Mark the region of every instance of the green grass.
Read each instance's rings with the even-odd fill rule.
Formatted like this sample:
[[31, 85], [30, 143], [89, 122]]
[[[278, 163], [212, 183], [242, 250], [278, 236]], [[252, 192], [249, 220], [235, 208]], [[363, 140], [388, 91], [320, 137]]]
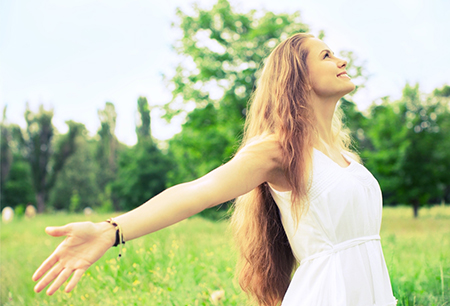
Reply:
[[[0, 281], [1, 305], [212, 305], [210, 297], [212, 292], [224, 289], [225, 297], [218, 305], [247, 305], [248, 301], [233, 278], [236, 254], [227, 221], [213, 222], [199, 218], [192, 218], [164, 230], [128, 243], [122, 259], [117, 259], [118, 249], [110, 249], [103, 258], [88, 270], [74, 292], [67, 294], [60, 290], [52, 297], [34, 293], [33, 288], [35, 284], [31, 279], [33, 272], [63, 238], [53, 238], [43, 233], [46, 225], [62, 225], [70, 222], [86, 220], [82, 215], [55, 214], [51, 215], [41, 215], [31, 220], [16, 218], [11, 224], [2, 224], [1, 230]], [[391, 277], [394, 293], [401, 305], [450, 305], [450, 206], [421, 210], [419, 219], [413, 220], [411, 207], [385, 208], [381, 235], [386, 260]], [[109, 215], [95, 215], [89, 218], [94, 222], [105, 220]]]
[[424, 208], [420, 210], [418, 219], [412, 218], [412, 207], [385, 208], [383, 214], [383, 221], [381, 232], [383, 250], [391, 279], [394, 294], [399, 301], [398, 305], [413, 306], [419, 306], [450, 305], [450, 206], [437, 206], [430, 208]]

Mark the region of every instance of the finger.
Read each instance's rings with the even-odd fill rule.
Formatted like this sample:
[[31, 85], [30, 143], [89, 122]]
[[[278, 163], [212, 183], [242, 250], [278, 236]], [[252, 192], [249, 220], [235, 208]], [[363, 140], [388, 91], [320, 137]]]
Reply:
[[57, 237], [66, 235], [70, 232], [71, 228], [71, 224], [67, 224], [67, 225], [59, 227], [46, 227], [45, 232], [46, 230], [46, 233], [54, 237]]
[[50, 272], [46, 274], [42, 280], [35, 286], [34, 290], [38, 293], [43, 289], [53, 280], [59, 275], [64, 268], [63, 268], [61, 264], [58, 263], [52, 268]]
[[40, 278], [58, 261], [57, 257], [53, 254], [47, 258], [36, 271], [33, 275], [32, 278], [33, 281], [37, 281]]
[[48, 289], [46, 293], [48, 294], [46, 295], [53, 295], [70, 276], [72, 274], [73, 270], [68, 269], [64, 269], [58, 276], [51, 286]]
[[79, 281], [83, 275], [85, 271], [84, 269], [79, 269], [75, 271], [71, 279], [65, 289], [66, 294], [67, 293], [71, 292], [76, 285]]

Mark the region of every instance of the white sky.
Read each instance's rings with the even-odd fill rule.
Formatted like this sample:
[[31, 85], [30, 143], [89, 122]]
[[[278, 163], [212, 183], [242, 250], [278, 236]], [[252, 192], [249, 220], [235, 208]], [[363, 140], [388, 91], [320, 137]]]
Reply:
[[[34, 112], [40, 104], [54, 109], [54, 124], [61, 133], [66, 131], [65, 120], [72, 120], [84, 123], [93, 136], [99, 128], [97, 110], [104, 107], [106, 101], [113, 102], [118, 113], [116, 133], [120, 141], [131, 145], [136, 142], [135, 128], [137, 98], [142, 95], [147, 97], [151, 105], [163, 104], [172, 98], [162, 79], [161, 73], [171, 75], [178, 59], [170, 47], [177, 36], [171, 25], [175, 18], [175, 7], [189, 8], [193, 1], [179, 0], [106, 0], [102, 1], [92, 0], [0, 0], [0, 107], [8, 105], [7, 120], [25, 127], [23, 116], [27, 101]], [[359, 58], [366, 61], [365, 67], [372, 76], [366, 87], [354, 98], [360, 109], [365, 109], [373, 100], [389, 95], [394, 99], [399, 98], [406, 82], [419, 82], [422, 91], [429, 92], [450, 82], [450, 22], [448, 16], [450, 9], [450, 0], [383, 0], [373, 1], [351, 0], [230, 0], [233, 6], [243, 10], [264, 8], [276, 12], [289, 12], [300, 11], [304, 22], [310, 26], [316, 36], [322, 28], [326, 33], [325, 41], [336, 53], [342, 50], [353, 50]], [[158, 119], [159, 113], [154, 111], [152, 115], [152, 132], [157, 139], [166, 139], [179, 129], [179, 123], [169, 126]], [[204, 7], [211, 7], [216, 1], [204, 0], [198, 2]]]

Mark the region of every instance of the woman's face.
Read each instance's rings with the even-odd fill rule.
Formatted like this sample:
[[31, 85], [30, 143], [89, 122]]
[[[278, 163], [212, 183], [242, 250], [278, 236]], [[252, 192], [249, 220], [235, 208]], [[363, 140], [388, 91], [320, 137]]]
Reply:
[[351, 81], [350, 77], [346, 73], [346, 68], [347, 62], [334, 56], [334, 55], [330, 48], [322, 41], [316, 38], [309, 38], [305, 43], [305, 47], [308, 48], [309, 52], [307, 59], [307, 63], [311, 90], [318, 96], [324, 98], [336, 98], [338, 99], [355, 89], [355, 85]]

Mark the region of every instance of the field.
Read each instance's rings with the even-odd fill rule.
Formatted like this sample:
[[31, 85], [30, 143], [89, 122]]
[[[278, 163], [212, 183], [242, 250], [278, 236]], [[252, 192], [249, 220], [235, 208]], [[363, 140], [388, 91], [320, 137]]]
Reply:
[[[68, 294], [59, 291], [51, 298], [42, 293], [38, 294], [33, 292], [34, 283], [31, 279], [33, 272], [53, 250], [62, 239], [47, 236], [44, 232], [45, 226], [84, 220], [101, 221], [110, 216], [94, 215], [89, 217], [78, 215], [55, 214], [38, 216], [31, 220], [17, 218], [11, 223], [1, 225], [1, 248], [0, 263], [1, 305], [191, 305], [249, 305], [246, 295], [242, 293], [234, 278], [234, 269], [236, 254], [227, 221], [213, 222], [196, 217], [187, 220], [152, 235], [127, 243], [122, 259], [117, 259], [118, 250], [114, 248], [108, 251], [104, 257], [87, 271], [81, 282], [73, 292]], [[418, 220], [412, 219], [412, 209], [407, 207], [385, 208], [381, 234], [385, 257], [391, 277], [394, 293], [400, 305], [446, 305], [450, 306], [450, 206], [437, 206], [430, 209], [421, 209]], [[216, 303], [211, 298], [212, 293], [220, 290], [224, 292], [222, 300]]]

